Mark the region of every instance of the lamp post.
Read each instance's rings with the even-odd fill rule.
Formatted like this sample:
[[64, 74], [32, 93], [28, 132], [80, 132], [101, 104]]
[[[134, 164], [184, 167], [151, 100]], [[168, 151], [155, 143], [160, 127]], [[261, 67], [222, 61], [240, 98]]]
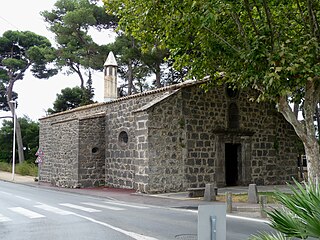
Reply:
[[13, 104], [13, 148], [12, 165], [12, 181], [14, 181], [15, 171], [15, 147], [16, 149], [15, 145], [16, 131], [16, 101], [12, 100], [8, 101]]

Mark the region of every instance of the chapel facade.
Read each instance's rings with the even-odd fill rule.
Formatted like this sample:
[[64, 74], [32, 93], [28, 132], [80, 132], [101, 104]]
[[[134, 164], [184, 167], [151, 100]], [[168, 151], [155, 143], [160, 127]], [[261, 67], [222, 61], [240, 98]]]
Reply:
[[224, 86], [217, 86], [205, 92], [201, 85], [211, 80], [190, 81], [134, 95], [118, 98], [115, 94], [117, 67], [113, 54], [109, 55], [104, 67], [105, 83], [105, 102], [92, 104], [52, 115], [40, 119], [40, 147], [44, 153], [44, 161], [40, 170], [40, 181], [63, 187], [86, 187], [105, 186], [119, 188], [135, 189], [140, 192], [152, 193], [182, 191], [190, 187], [203, 187], [207, 183], [215, 183], [218, 187], [225, 186], [244, 185], [255, 183], [260, 185], [283, 184], [297, 177], [298, 138], [291, 126], [275, 108], [272, 104], [252, 102], [248, 100], [252, 92], [242, 90], [238, 92]]

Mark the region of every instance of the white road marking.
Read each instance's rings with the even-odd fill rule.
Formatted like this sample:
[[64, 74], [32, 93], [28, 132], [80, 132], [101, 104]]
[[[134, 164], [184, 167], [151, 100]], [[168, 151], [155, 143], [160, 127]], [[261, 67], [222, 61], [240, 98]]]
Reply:
[[74, 214], [74, 215], [87, 220], [94, 223], [104, 226], [121, 233], [126, 235], [136, 240], [157, 240], [159, 239], [143, 235], [133, 232], [127, 231], [123, 229], [116, 227], [104, 222], [99, 221], [89, 217], [83, 216], [78, 214]]
[[10, 210], [17, 213], [29, 218], [33, 219], [37, 218], [41, 218], [46, 217], [42, 215], [37, 213], [21, 207], [15, 207], [13, 208], [9, 208], [9, 210]]
[[12, 196], [13, 194], [2, 191], [0, 191], [1, 194], [5, 194], [6, 195]]
[[0, 222], [4, 222], [13, 221], [11, 219], [1, 214], [0, 215]]
[[107, 209], [118, 211], [125, 210], [124, 208], [114, 207], [105, 205], [99, 204], [88, 202], [83, 202], [80, 204], [83, 204], [95, 207]]
[[70, 215], [74, 213], [72, 212], [63, 210], [49, 205], [43, 204], [39, 205], [35, 205], [34, 207], [50, 212], [55, 213], [61, 215]]
[[[227, 214], [226, 217], [229, 218], [237, 219], [242, 220], [256, 222], [264, 223], [269, 224], [270, 222], [270, 221], [263, 219], [256, 218], [252, 218], [240, 216], [233, 215]], [[188, 209], [183, 209], [171, 208], [167, 208], [170, 210], [179, 211], [188, 212], [196, 214], [198, 214], [198, 210]]]
[[28, 198], [26, 198], [21, 196], [15, 195], [16, 198], [19, 198], [23, 200], [30, 201], [32, 200]]
[[262, 219], [252, 218], [239, 216], [231, 215], [227, 214], [227, 218], [231, 218], [236, 219], [248, 221], [259, 222], [269, 224], [270, 222], [270, 221]]
[[92, 212], [90, 213], [97, 212], [101, 212], [101, 210], [93, 209], [94, 208], [89, 208], [77, 205], [67, 203], [63, 203], [58, 205], [64, 206], [75, 209], [81, 210], [87, 212]]
[[105, 201], [105, 203], [110, 204], [121, 206], [133, 208], [140, 209], [149, 209], [149, 207], [141, 206], [127, 204], [123, 203], [115, 202]]

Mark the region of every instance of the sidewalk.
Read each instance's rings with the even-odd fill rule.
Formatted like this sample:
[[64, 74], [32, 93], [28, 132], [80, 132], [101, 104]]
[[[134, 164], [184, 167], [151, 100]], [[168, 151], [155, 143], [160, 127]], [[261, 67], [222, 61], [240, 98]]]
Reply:
[[[224, 204], [223, 202], [203, 201], [202, 198], [189, 198], [187, 192], [156, 194], [148, 194], [136, 193], [135, 190], [129, 189], [117, 189], [104, 187], [96, 188], [74, 189], [54, 187], [49, 184], [50, 183], [35, 182], [34, 177], [28, 176], [21, 176], [16, 173], [13, 182], [12, 179], [12, 174], [7, 172], [0, 171], [0, 180], [22, 184], [34, 187], [44, 188], [53, 190], [86, 195], [120, 201], [129, 201], [134, 203], [151, 205], [156, 206], [180, 209], [185, 209], [196, 210], [199, 205], [207, 205]], [[261, 218], [260, 204], [237, 203], [233, 203], [232, 214], [235, 215], [239, 215], [248, 217]], [[231, 192], [234, 194], [247, 193], [248, 187], [241, 186], [237, 187], [218, 188], [218, 195], [223, 195], [227, 192]], [[258, 192], [264, 192], [273, 191], [277, 189], [285, 192], [289, 191], [288, 187], [283, 185], [278, 186], [258, 186]]]
[[28, 176], [23, 176], [16, 174], [14, 175], [14, 179], [12, 179], [12, 173], [1, 171], [0, 172], [0, 180], [13, 182], [20, 183], [35, 183], [34, 177]]

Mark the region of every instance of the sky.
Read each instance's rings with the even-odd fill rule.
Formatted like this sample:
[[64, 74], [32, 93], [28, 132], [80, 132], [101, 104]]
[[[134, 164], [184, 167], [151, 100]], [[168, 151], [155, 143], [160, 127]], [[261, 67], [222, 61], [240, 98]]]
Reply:
[[[67, 75], [60, 73], [57, 75], [48, 79], [40, 79], [34, 78], [30, 72], [28, 71], [23, 79], [16, 82], [13, 90], [18, 93], [18, 104], [17, 113], [18, 117], [22, 117], [25, 115], [35, 121], [46, 115], [46, 110], [53, 107], [53, 103], [56, 98], [56, 94], [61, 92], [61, 89], [68, 87], [80, 86], [80, 81], [76, 75]], [[39, 13], [45, 10], [52, 10], [56, 0], [11, 0], [1, 2], [0, 15], [0, 37], [7, 30], [31, 31], [35, 33], [47, 37], [54, 45], [54, 35], [47, 29], [48, 25], [44, 21], [42, 17]], [[94, 72], [92, 76], [93, 80], [93, 87], [95, 91], [94, 101], [103, 102], [103, 72]], [[112, 42], [114, 34], [111, 32], [105, 31], [103, 32], [91, 32], [94, 40], [99, 44]], [[7, 112], [0, 111], [0, 116], [6, 116], [11, 115]]]

